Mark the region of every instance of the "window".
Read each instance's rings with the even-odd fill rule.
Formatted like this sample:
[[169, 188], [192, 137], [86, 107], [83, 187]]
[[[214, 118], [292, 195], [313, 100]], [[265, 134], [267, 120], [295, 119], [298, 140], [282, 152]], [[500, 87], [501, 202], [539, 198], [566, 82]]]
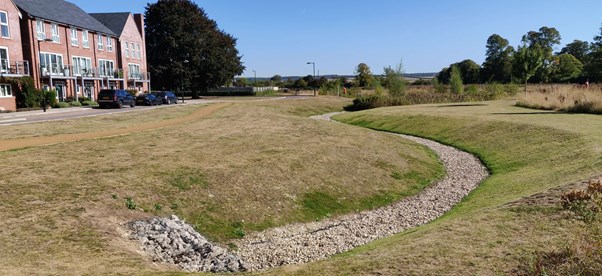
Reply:
[[52, 23], [51, 27], [52, 31], [52, 38], [53, 42], [58, 43], [60, 43], [59, 27], [58, 26], [56, 23]]
[[43, 76], [54, 75], [64, 75], [64, 71], [65, 67], [63, 65], [63, 59], [62, 55], [50, 53], [46, 53], [42, 52], [40, 55], [40, 65]]
[[125, 54], [126, 58], [129, 58], [129, 44], [126, 40], [125, 45], [124, 49], [125, 47]]
[[10, 35], [8, 21], [8, 15], [6, 12], [0, 11], [0, 22], [1, 36], [4, 38], [10, 38]]
[[71, 45], [74, 46], [78, 46], [79, 42], [78, 37], [77, 33], [78, 35], [77, 29], [73, 28], [71, 30]]
[[41, 20], [36, 20], [36, 24], [37, 34], [38, 40], [42, 40], [46, 39], [45, 29], [45, 25], [43, 21]]
[[89, 34], [87, 30], [83, 30], [82, 35], [82, 44], [84, 48], [89, 48]]
[[128, 64], [128, 79], [141, 79], [140, 70], [140, 65], [136, 64]]
[[114, 73], [116, 73], [114, 69], [114, 62], [110, 60], [104, 60], [100, 59], [99, 62], [99, 66], [100, 76], [103, 77], [108, 77], [115, 78], [120, 77]]
[[137, 43], [136, 46], [136, 55], [138, 59], [141, 59], [141, 51], [140, 44]]
[[73, 74], [77, 76], [94, 77], [94, 73], [92, 69], [91, 63], [91, 59], [90, 58], [78, 57], [74, 57], [72, 58], [73, 62], [72, 64], [73, 66]]
[[8, 56], [8, 48], [0, 48], [0, 73], [8, 73], [10, 69], [10, 66]]
[[98, 46], [98, 50], [103, 50], [104, 48], [103, 40], [104, 40], [102, 35], [100, 34], [98, 34], [98, 40], [97, 44]]
[[111, 37], [107, 37], [107, 51], [112, 52], [113, 50], [113, 46], [112, 39]]
[[8, 84], [0, 84], [0, 98], [5, 97], [12, 97], [12, 95], [11, 86]]

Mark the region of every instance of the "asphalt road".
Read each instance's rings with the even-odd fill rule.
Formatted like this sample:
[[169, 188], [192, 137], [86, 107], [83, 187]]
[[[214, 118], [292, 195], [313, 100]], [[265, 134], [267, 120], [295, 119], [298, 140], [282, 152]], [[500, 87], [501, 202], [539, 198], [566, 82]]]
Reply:
[[[167, 108], [183, 104], [180, 103], [176, 105], [144, 106], [137, 106], [133, 108], [127, 107], [120, 109], [105, 109], [86, 107], [78, 107], [58, 109], [59, 108], [48, 109], [46, 113], [41, 110], [9, 113], [0, 113], [0, 127], [4, 126], [34, 123], [41, 122], [63, 120], [103, 115], [146, 110], [160, 108]], [[204, 99], [186, 100], [184, 104], [203, 104], [221, 102], [255, 101], [293, 99], [297, 99], [308, 98], [303, 96], [296, 96], [292, 97], [260, 97], [241, 100], [222, 98], [212, 99], [208, 100]]]
[[158, 108], [163, 108], [170, 107], [167, 105], [163, 105], [159, 106], [137, 106], [133, 108], [127, 107], [120, 109], [105, 109], [86, 107], [78, 107], [59, 109], [48, 109], [47, 112], [40, 111], [32, 111], [9, 113], [0, 114], [0, 126], [34, 123], [39, 122], [63, 120], [86, 117], [103, 115], [146, 110]]

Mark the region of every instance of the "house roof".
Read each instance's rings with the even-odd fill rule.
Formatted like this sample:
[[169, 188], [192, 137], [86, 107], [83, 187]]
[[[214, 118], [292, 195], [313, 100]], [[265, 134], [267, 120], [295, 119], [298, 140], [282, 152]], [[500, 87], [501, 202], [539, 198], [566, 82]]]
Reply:
[[129, 12], [121, 12], [119, 13], [91, 13], [90, 15], [103, 24], [120, 37], [129, 18], [132, 14]]
[[110, 35], [116, 36], [115, 32], [101, 23], [93, 17], [74, 4], [63, 0], [13, 0], [14, 2], [20, 9], [31, 17], [43, 19], [63, 24]]

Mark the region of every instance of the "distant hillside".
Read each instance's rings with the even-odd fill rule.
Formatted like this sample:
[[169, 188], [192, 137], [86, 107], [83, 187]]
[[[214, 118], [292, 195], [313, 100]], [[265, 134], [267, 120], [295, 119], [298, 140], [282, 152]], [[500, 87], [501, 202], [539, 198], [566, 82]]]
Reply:
[[[403, 74], [404, 78], [411, 79], [430, 79], [435, 77], [438, 73], [406, 73], [408, 74]], [[343, 77], [347, 79], [351, 79], [355, 78], [355, 75], [340, 75], [332, 74], [330, 75], [325, 75], [315, 76], [318, 78], [324, 77], [328, 79], [337, 79]], [[284, 81], [290, 80], [295, 81], [302, 78], [306, 76], [306, 75], [302, 76], [283, 76], [282, 79]], [[257, 81], [268, 81], [272, 77], [257, 77]], [[254, 77], [251, 77], [246, 79], [254, 82]], [[241, 77], [236, 77], [236, 79], [243, 78]]]

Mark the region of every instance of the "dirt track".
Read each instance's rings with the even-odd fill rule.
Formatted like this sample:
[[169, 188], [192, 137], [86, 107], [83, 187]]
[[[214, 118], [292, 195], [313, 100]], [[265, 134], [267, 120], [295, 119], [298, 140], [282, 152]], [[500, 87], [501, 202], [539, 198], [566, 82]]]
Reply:
[[141, 124], [136, 126], [126, 128], [106, 130], [94, 132], [70, 134], [64, 134], [52, 136], [31, 137], [14, 139], [0, 140], [0, 151], [4, 151], [30, 147], [42, 146], [70, 142], [107, 137], [125, 135], [133, 133], [176, 125], [206, 117], [211, 115], [216, 111], [231, 104], [229, 103], [219, 103], [217, 104], [209, 105], [187, 116], [179, 118]]

